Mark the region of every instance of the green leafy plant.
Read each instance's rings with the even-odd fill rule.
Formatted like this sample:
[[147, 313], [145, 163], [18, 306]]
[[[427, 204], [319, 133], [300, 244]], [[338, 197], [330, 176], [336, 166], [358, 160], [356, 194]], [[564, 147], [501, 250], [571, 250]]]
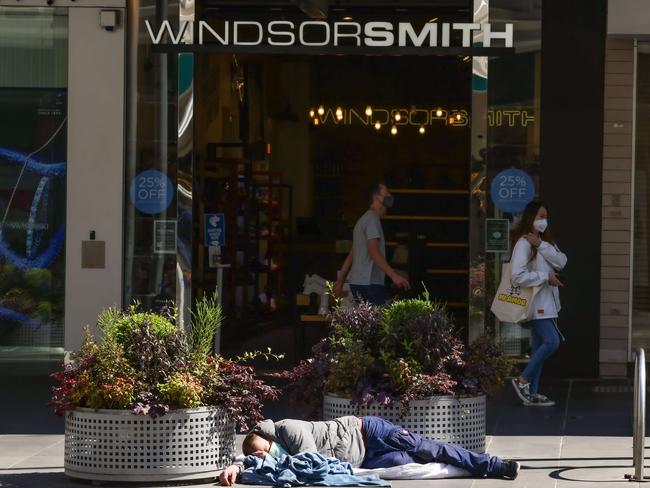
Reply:
[[100, 313], [98, 319], [98, 325], [103, 333], [104, 337], [116, 340], [118, 343], [123, 344], [130, 341], [132, 337], [142, 327], [143, 323], [147, 322], [151, 328], [152, 332], [156, 337], [163, 338], [177, 330], [173, 322], [167, 317], [161, 314], [138, 311], [138, 304], [136, 303], [129, 308], [125, 313], [118, 309], [110, 308]]
[[312, 414], [316, 412], [325, 392], [349, 397], [358, 405], [399, 403], [403, 414], [407, 414], [410, 400], [438, 395], [471, 395], [481, 393], [488, 394], [501, 385], [513, 366], [487, 336], [469, 346], [464, 344], [456, 330], [453, 319], [442, 304], [435, 302], [425, 293], [422, 297], [395, 301], [383, 307], [373, 307], [366, 303], [355, 303], [349, 306], [337, 305], [330, 314], [330, 334], [313, 349], [313, 357], [298, 364], [294, 369], [284, 372], [282, 376], [290, 381], [286, 390], [293, 401], [310, 406]]
[[168, 378], [166, 383], [158, 385], [158, 388], [161, 393], [161, 400], [166, 403], [182, 408], [195, 408], [203, 405], [202, 399], [203, 391], [203, 387], [197, 378], [187, 372], [177, 372]]
[[250, 352], [235, 360], [226, 359], [211, 354], [212, 340], [210, 334], [221, 320], [221, 308], [213, 297], [198, 302], [195, 323], [202, 331], [194, 335], [188, 334], [175, 323], [176, 312], [174, 307], [168, 307], [160, 313], [138, 311], [137, 303], [125, 310], [113, 308], [102, 311], [97, 318], [103, 341], [97, 341], [87, 327], [82, 345], [62, 370], [52, 375], [56, 383], [52, 390], [51, 404], [58, 415], [81, 406], [98, 409], [129, 409], [138, 414], [145, 414], [153, 417], [164, 415], [169, 409], [220, 406], [244, 429], [262, 419], [261, 410], [263, 402], [277, 397], [277, 391], [257, 378], [253, 370], [241, 362], [255, 357], [277, 358], [272, 352]]
[[192, 350], [200, 354], [207, 355], [212, 353], [214, 338], [222, 324], [223, 318], [222, 308], [218, 304], [216, 291], [212, 296], [205, 295], [196, 302], [196, 311], [192, 315], [192, 325], [189, 340]]

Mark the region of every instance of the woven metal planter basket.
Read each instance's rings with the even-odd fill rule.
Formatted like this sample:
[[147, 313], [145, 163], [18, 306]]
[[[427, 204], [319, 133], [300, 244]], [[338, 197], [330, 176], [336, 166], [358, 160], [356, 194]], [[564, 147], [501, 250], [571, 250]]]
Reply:
[[399, 405], [385, 406], [380, 405], [360, 406], [351, 404], [351, 400], [333, 395], [324, 395], [323, 415], [325, 420], [330, 420], [338, 417], [350, 415], [365, 416], [378, 416], [395, 423], [413, 432], [428, 438], [449, 442], [476, 452], [485, 452], [486, 421], [486, 401], [485, 396], [437, 396], [422, 400], [414, 400], [410, 402], [410, 412], [406, 417], [400, 418]]
[[235, 454], [235, 424], [218, 408], [207, 407], [203, 408], [175, 410], [155, 419], [125, 410], [97, 410], [79, 408], [66, 414], [64, 467], [66, 475], [75, 478], [108, 481], [169, 481], [214, 478], [217, 471], [231, 464]]

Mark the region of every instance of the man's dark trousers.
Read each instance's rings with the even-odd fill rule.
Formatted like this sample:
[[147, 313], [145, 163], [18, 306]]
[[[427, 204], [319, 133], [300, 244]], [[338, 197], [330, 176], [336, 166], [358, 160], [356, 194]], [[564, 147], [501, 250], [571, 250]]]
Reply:
[[475, 453], [449, 443], [431, 440], [408, 431], [379, 417], [367, 416], [362, 418], [366, 453], [361, 467], [369, 469], [397, 466], [415, 462], [422, 464], [433, 462], [443, 463], [464, 469], [474, 476], [500, 476], [502, 462], [499, 458], [484, 454]]

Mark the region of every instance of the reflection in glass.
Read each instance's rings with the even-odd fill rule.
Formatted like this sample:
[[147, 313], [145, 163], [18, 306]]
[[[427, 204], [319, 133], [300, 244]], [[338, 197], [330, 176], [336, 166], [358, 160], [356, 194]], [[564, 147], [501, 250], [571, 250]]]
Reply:
[[[517, 4], [507, 0], [490, 0], [490, 21], [494, 23], [510, 22], [514, 24], [515, 53], [489, 59], [489, 84], [487, 92], [487, 139], [486, 152], [489, 163], [486, 169], [486, 192], [490, 191], [490, 186], [495, 176], [504, 169], [515, 168], [526, 172], [533, 180], [537, 196], [540, 190], [539, 166], [540, 130], [539, 126], [541, 82], [541, 0]], [[522, 355], [528, 350], [529, 332], [518, 325], [499, 323], [491, 313], [486, 313], [486, 327], [494, 331], [505, 351], [514, 355]], [[485, 253], [484, 267], [485, 279], [485, 304], [489, 308], [499, 283], [502, 262], [510, 260], [510, 252]], [[487, 218], [509, 219], [511, 227], [519, 215], [502, 211], [494, 205], [489, 194], [485, 200]]]
[[0, 140], [0, 359], [22, 359], [62, 353], [64, 338], [66, 156], [68, 16], [51, 9], [0, 8]]
[[650, 200], [649, 196], [650, 182], [650, 43], [639, 41], [637, 49], [636, 110], [636, 123], [635, 132], [636, 140], [634, 186], [634, 216], [633, 291], [632, 341], [632, 350], [641, 347], [647, 350], [650, 346]]

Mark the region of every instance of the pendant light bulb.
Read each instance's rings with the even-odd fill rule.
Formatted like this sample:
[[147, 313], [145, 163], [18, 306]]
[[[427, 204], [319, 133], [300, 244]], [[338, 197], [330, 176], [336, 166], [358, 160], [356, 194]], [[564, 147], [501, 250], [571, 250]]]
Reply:
[[424, 126], [420, 126], [419, 128], [419, 132], [421, 135], [425, 134], [426, 131]]
[[365, 110], [365, 115], [369, 117], [372, 116], [373, 111], [372, 110], [371, 106], [367, 106]]
[[310, 109], [309, 112], [309, 116], [310, 118], [314, 118], [315, 114], [315, 110], [314, 109]]
[[314, 126], [318, 126], [320, 122], [321, 121], [317, 118], [316, 118], [313, 120]]
[[456, 116], [455, 115], [457, 121], [460, 121], [461, 119], [462, 118], [460, 113], [457, 113]]
[[392, 135], [396, 135], [398, 131], [397, 127], [394, 124], [391, 129], [391, 133]]
[[443, 113], [443, 112], [439, 107], [436, 111], [436, 116], [438, 117], [442, 117]]
[[398, 112], [397, 112], [394, 117], [394, 120], [398, 122], [401, 120], [401, 114]]
[[381, 125], [379, 121], [377, 121], [376, 123], [375, 121], [374, 127], [376, 130], [380, 130], [381, 129]]
[[324, 116], [325, 111], [324, 107], [322, 105], [320, 106], [319, 106], [318, 110], [318, 114], [322, 116], [323, 114]]

